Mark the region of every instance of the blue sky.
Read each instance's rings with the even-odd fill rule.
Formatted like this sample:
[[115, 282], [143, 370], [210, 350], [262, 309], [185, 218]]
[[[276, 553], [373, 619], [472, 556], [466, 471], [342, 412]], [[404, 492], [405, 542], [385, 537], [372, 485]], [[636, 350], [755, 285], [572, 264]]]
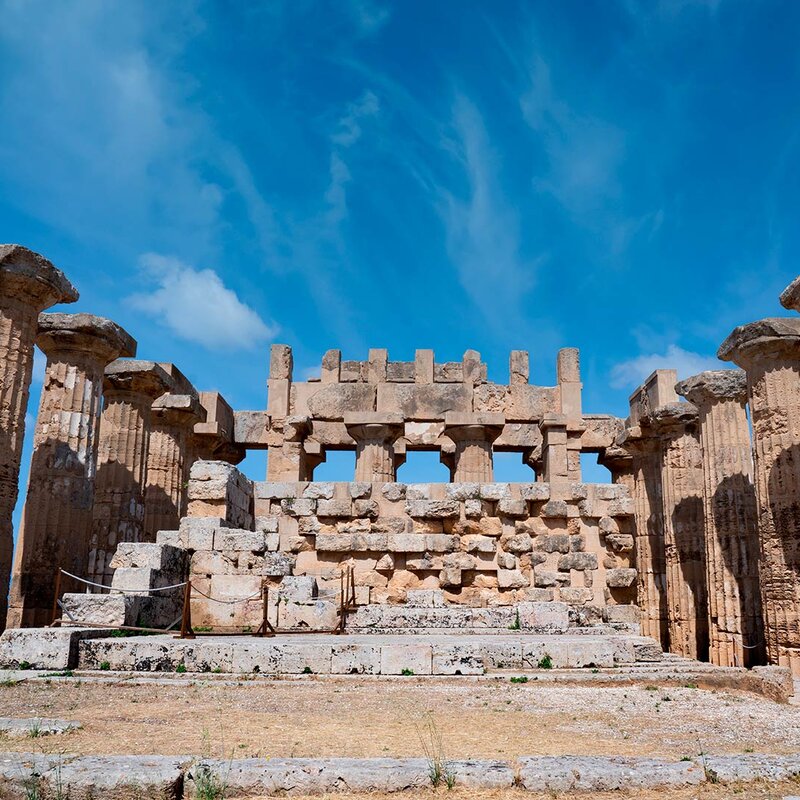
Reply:
[[[434, 348], [439, 360], [458, 359], [467, 347], [481, 351], [494, 380], [506, 381], [509, 349], [529, 349], [534, 383], [553, 384], [557, 348], [576, 345], [582, 352], [585, 411], [626, 414], [628, 393], [656, 366], [675, 366], [683, 376], [714, 365], [716, 347], [735, 324], [782, 313], [776, 295], [798, 273], [800, 152], [800, 4], [795, 2], [576, 0], [520, 3], [435, 0], [239, 3], [45, 2], [0, 1], [0, 240], [22, 242], [61, 266], [82, 292], [77, 309], [114, 318], [138, 339], [140, 357], [173, 361], [202, 389], [219, 389], [236, 408], [264, 408], [269, 342], [291, 343], [298, 377], [314, 372], [326, 349], [339, 346], [347, 358], [364, 358], [368, 347], [387, 347], [393, 359], [410, 359], [415, 348]], [[261, 477], [257, 458], [247, 467]]]

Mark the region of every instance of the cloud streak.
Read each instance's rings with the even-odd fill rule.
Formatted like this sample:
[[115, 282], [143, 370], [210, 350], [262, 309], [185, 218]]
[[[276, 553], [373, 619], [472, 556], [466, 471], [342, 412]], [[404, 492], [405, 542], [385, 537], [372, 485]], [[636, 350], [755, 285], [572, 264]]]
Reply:
[[725, 368], [724, 364], [714, 357], [686, 350], [675, 344], [670, 344], [664, 352], [643, 354], [617, 364], [611, 369], [610, 380], [611, 386], [616, 389], [634, 389], [644, 381], [655, 369], [676, 369], [680, 380], [702, 371]]

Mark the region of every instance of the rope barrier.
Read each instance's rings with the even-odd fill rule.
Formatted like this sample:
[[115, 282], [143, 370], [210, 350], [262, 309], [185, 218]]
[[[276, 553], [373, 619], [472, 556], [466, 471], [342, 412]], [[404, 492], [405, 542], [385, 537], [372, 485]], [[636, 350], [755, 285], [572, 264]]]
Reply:
[[60, 572], [65, 575], [84, 584], [105, 589], [122, 594], [139, 594], [153, 592], [165, 591], [183, 587], [188, 583], [186, 582], [180, 583], [163, 587], [157, 587], [146, 589], [137, 590], [131, 589], [119, 589], [115, 587], [87, 580], [61, 569]]
[[232, 600], [223, 600], [214, 598], [210, 595], [203, 592], [195, 586], [192, 586], [193, 591], [205, 598], [217, 603], [225, 605], [234, 605], [240, 603], [247, 602], [257, 598], [262, 598], [262, 593], [261, 589], [259, 592], [248, 597]]

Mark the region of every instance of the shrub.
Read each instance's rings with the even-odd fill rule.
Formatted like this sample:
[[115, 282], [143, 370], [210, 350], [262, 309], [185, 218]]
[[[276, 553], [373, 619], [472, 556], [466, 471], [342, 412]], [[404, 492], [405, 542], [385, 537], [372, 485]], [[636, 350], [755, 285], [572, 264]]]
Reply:
[[552, 669], [553, 665], [552, 659], [550, 655], [546, 653], [537, 663], [538, 668], [543, 669]]
[[99, 670], [106, 671], [110, 670], [110, 662], [108, 661], [102, 661], [99, 666]]

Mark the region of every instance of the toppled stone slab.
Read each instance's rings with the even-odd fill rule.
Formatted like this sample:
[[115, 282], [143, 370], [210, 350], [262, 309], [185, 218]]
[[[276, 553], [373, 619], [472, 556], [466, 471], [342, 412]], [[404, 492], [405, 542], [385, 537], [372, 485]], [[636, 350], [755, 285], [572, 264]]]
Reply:
[[42, 736], [63, 734], [82, 727], [81, 722], [46, 718], [32, 718], [28, 719], [14, 718], [0, 718], [0, 734], [13, 738], [23, 737], [36, 738]]
[[800, 777], [800, 754], [777, 755], [751, 753], [747, 754], [706, 756], [703, 761], [706, 774], [710, 780], [722, 782], [748, 782], [758, 780], [780, 781]]
[[6, 668], [41, 669], [60, 670], [74, 667], [77, 663], [79, 641], [106, 637], [111, 633], [111, 629], [68, 627], [62, 628], [25, 628], [7, 629], [0, 637], [0, 665]]
[[519, 759], [519, 784], [526, 790], [544, 792], [595, 791], [614, 791], [624, 789], [692, 785], [702, 783], [705, 779], [705, 773], [699, 765], [693, 762], [670, 762], [657, 759], [624, 757], [535, 756]]

